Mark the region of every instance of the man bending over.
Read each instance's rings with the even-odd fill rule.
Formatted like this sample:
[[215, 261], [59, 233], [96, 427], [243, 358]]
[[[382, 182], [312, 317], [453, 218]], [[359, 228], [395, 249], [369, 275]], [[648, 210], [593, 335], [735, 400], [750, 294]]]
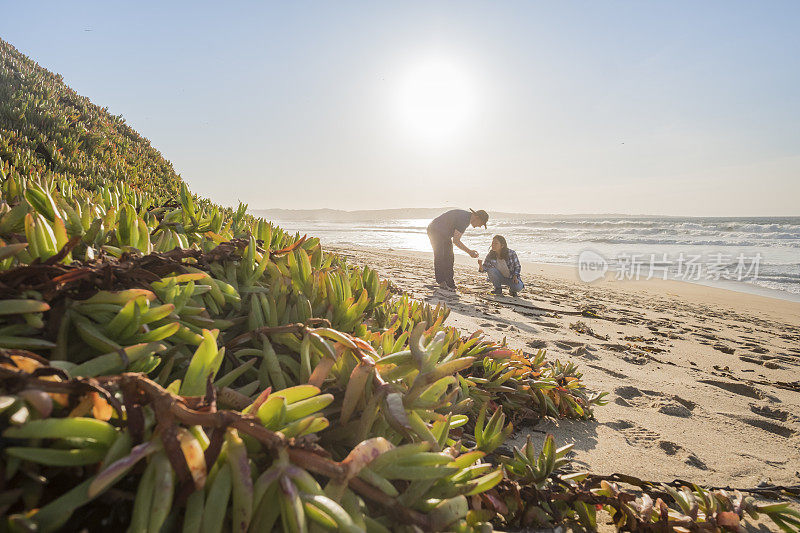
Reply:
[[440, 288], [456, 291], [453, 269], [454, 262], [453, 243], [472, 257], [477, 258], [479, 254], [476, 250], [471, 249], [461, 242], [461, 237], [466, 230], [468, 226], [477, 227], [483, 225], [485, 228], [489, 217], [486, 211], [482, 210], [475, 211], [455, 209], [446, 212], [433, 220], [428, 226], [427, 231], [433, 250], [435, 275], [436, 281]]

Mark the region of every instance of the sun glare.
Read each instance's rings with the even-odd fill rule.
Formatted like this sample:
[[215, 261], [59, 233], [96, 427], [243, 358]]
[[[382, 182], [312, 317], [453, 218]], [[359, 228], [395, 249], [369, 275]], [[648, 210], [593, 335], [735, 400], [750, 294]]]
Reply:
[[454, 62], [445, 58], [431, 58], [408, 69], [402, 77], [398, 92], [398, 111], [400, 120], [407, 134], [426, 143], [439, 143], [453, 140], [464, 130], [474, 115], [476, 104], [476, 90], [475, 83], [464, 69]]

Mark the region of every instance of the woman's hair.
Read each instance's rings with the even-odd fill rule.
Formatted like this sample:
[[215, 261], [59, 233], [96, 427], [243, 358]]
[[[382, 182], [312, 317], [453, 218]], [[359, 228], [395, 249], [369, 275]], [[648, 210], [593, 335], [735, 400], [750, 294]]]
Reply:
[[[499, 235], [495, 235], [493, 238], [493, 243], [496, 239], [500, 243], [501, 247], [501, 250], [499, 254], [499, 258], [506, 260], [509, 258], [508, 248], [506, 240], [503, 236]], [[488, 255], [489, 259], [496, 259], [497, 255], [494, 250], [491, 250]]]

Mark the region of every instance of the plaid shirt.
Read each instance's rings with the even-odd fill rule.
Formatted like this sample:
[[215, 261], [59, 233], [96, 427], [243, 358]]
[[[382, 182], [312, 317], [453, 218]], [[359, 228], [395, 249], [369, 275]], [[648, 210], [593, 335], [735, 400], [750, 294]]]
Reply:
[[[519, 278], [521, 271], [521, 265], [515, 250], [508, 249], [508, 255], [507, 264], [512, 278]], [[490, 260], [491, 251], [484, 260], [484, 267], [489, 266], [497, 268], [497, 259], [491, 258]]]

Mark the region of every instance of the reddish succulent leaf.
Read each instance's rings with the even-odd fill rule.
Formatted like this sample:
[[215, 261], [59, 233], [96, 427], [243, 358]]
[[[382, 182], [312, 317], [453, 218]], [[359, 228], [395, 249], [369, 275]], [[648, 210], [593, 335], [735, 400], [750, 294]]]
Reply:
[[113, 409], [109, 403], [96, 392], [92, 392], [89, 394], [92, 404], [92, 413], [94, 418], [105, 421], [110, 420], [113, 414]]
[[359, 443], [348, 455], [341, 463], [346, 469], [348, 478], [356, 476], [360, 471], [364, 467], [378, 456], [394, 447], [390, 442], [382, 437], [376, 437]]
[[740, 526], [740, 517], [736, 513], [728, 511], [717, 513], [716, 520], [718, 525], [730, 531], [736, 532], [741, 531]]

